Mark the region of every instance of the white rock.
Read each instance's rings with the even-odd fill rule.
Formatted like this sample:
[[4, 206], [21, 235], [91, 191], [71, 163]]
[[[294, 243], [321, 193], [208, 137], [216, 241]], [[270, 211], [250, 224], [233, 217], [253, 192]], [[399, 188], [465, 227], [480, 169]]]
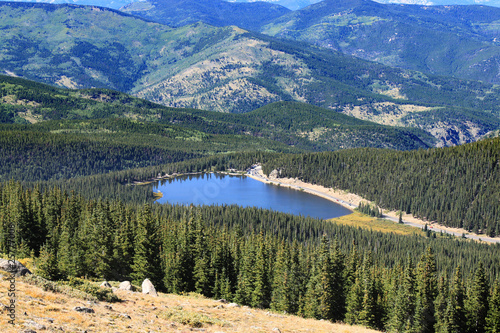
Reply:
[[110, 282], [105, 281], [101, 283], [100, 287], [103, 288], [112, 288], [112, 286], [108, 283]]
[[151, 281], [149, 279], [145, 279], [142, 284], [142, 293], [144, 294], [148, 294], [154, 296], [158, 296], [155, 288]]
[[119, 289], [122, 290], [133, 291], [133, 287], [131, 283], [129, 282], [131, 281], [124, 281], [119, 284]]

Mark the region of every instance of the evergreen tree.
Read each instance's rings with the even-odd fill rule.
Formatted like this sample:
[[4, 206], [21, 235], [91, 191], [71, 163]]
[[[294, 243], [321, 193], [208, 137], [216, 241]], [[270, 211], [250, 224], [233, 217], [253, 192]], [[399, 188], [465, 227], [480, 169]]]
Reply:
[[193, 277], [196, 292], [204, 295], [210, 298], [212, 289], [210, 281], [213, 279], [210, 270], [210, 255], [207, 242], [207, 236], [205, 232], [204, 224], [200, 216], [198, 216], [195, 221], [195, 238], [194, 255], [195, 261], [193, 271]]
[[162, 279], [161, 274], [160, 259], [159, 255], [160, 251], [160, 247], [158, 242], [150, 206], [151, 205], [144, 205], [139, 217], [137, 226], [134, 250], [134, 254], [131, 277], [136, 284], [141, 284], [144, 279], [149, 278], [156, 287], [157, 285], [160, 290]]
[[257, 239], [257, 248], [255, 262], [253, 268], [253, 274], [254, 279], [253, 288], [251, 295], [251, 306], [259, 308], [265, 308], [269, 307], [270, 298], [269, 281], [269, 273], [267, 260], [268, 256], [266, 243], [264, 239], [262, 231]]
[[486, 319], [489, 307], [488, 299], [489, 295], [489, 287], [482, 262], [480, 262], [476, 271], [475, 277], [468, 290], [466, 302], [467, 325], [469, 333], [481, 333], [485, 332], [486, 324]]
[[414, 324], [416, 332], [429, 333], [434, 332], [434, 326], [436, 321], [435, 316], [435, 300], [437, 296], [437, 278], [435, 258], [432, 249], [429, 247], [424, 255], [423, 254], [417, 268], [417, 281], [415, 317], [415, 322]]
[[414, 327], [414, 322], [416, 297], [415, 284], [416, 284], [413, 264], [411, 259], [409, 256], [408, 262], [401, 281], [400, 282], [397, 287], [396, 296], [390, 316], [390, 324], [389, 322], [390, 331], [397, 332], [410, 332]]
[[363, 299], [364, 295], [362, 279], [360, 275], [356, 272], [354, 282], [351, 287], [347, 296], [346, 305], [346, 311], [345, 322], [349, 324], [354, 325], [360, 323], [360, 314], [363, 308]]
[[436, 323], [434, 328], [436, 333], [443, 333], [448, 332], [447, 327], [448, 329], [448, 323], [449, 319], [447, 315], [447, 307], [449, 292], [447, 279], [443, 276], [439, 279], [437, 291], [438, 290], [437, 297], [435, 303], [435, 315]]
[[489, 303], [489, 309], [488, 314], [486, 318], [486, 331], [490, 333], [500, 333], [500, 281], [497, 280], [493, 287]]
[[346, 311], [346, 303], [345, 282], [344, 278], [345, 274], [345, 258], [341, 251], [337, 241], [335, 241], [333, 247], [333, 254], [331, 258], [330, 273], [331, 284], [330, 288], [332, 292], [331, 301], [331, 321], [341, 321], [344, 319]]
[[293, 277], [293, 273], [291, 270], [291, 262], [289, 246], [282, 241], [279, 246], [277, 254], [272, 287], [272, 294], [270, 308], [276, 311], [283, 311], [289, 313], [293, 313], [293, 291], [292, 289], [295, 283]]
[[465, 298], [465, 290], [462, 277], [461, 269], [458, 266], [450, 288], [448, 303], [446, 310], [447, 322], [446, 331], [450, 333], [461, 333], [467, 331], [466, 320], [466, 316], [464, 304]]
[[51, 280], [58, 280], [60, 277], [60, 273], [58, 269], [57, 262], [57, 258], [56, 254], [54, 250], [50, 245], [47, 244], [41, 247], [40, 255], [37, 261], [36, 270], [36, 274], [46, 279]]

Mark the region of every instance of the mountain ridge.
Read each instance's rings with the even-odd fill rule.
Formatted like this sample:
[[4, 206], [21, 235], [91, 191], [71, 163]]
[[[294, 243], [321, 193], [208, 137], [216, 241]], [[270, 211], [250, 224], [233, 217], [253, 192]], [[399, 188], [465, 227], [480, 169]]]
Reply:
[[326, 0], [297, 11], [285, 14], [266, 26], [262, 27], [261, 32], [278, 37], [307, 42], [356, 56], [368, 60], [375, 61], [391, 66], [441, 75], [496, 83], [500, 82], [500, 71], [497, 64], [500, 58], [500, 41], [496, 38], [498, 30], [497, 23], [500, 19], [500, 8], [484, 6], [429, 6], [382, 4], [368, 0], [343, 2], [332, 0]]
[[445, 130], [434, 135], [445, 145], [473, 141], [485, 134], [498, 128], [500, 98], [498, 92], [499, 88], [487, 83], [460, 80], [395, 69], [303, 43], [285, 41], [233, 27], [219, 28], [200, 23], [178, 28], [173, 28], [115, 11], [100, 8], [69, 5], [24, 5], [0, 3], [0, 41], [4, 46], [0, 53], [0, 68], [6, 73], [69, 88], [108, 88], [118, 90], [168, 106], [193, 108], [238, 113], [251, 111], [267, 104], [284, 100], [293, 100], [328, 108], [385, 124], [419, 128], [429, 132], [437, 127]]

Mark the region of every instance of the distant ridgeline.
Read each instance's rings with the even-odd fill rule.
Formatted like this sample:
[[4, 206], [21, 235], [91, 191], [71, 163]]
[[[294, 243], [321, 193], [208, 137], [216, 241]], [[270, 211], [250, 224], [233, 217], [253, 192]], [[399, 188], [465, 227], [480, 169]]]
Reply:
[[428, 332], [450, 330], [454, 327], [471, 327], [476, 331], [497, 332], [500, 327], [500, 279], [500, 246], [483, 244], [444, 236], [403, 235], [386, 234], [338, 225], [327, 222], [254, 208], [245, 209], [234, 206], [196, 208], [183, 206], [126, 204], [112, 200], [88, 200], [79, 195], [69, 195], [57, 188], [41, 191], [36, 187], [29, 190], [14, 182], [0, 184], [0, 234], [5, 235], [12, 224], [17, 231], [15, 239], [0, 238], [0, 251], [5, 252], [8, 244], [14, 244], [19, 258], [31, 255], [36, 256], [37, 274], [50, 279], [66, 279], [83, 276], [109, 280], [130, 279], [137, 283], [148, 277], [159, 290], [178, 293], [194, 291], [210, 297], [221, 298], [259, 308], [268, 308], [309, 317], [364, 325], [381, 330], [404, 331], [409, 327]]

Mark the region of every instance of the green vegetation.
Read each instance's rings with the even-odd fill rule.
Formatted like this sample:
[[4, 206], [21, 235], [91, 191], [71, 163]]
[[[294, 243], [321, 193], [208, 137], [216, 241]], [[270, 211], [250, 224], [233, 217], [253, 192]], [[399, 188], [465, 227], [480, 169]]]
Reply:
[[268, 160], [264, 165], [264, 172], [268, 174], [275, 169], [280, 170], [280, 177], [298, 178], [309, 183], [348, 190], [376, 203], [379, 207], [405, 211], [419, 217], [438, 222], [445, 225], [482, 233], [491, 236], [500, 235], [500, 211], [495, 203], [500, 199], [500, 172], [499, 167], [500, 139], [496, 138], [451, 148], [422, 150], [407, 152], [400, 152], [387, 150], [363, 149], [300, 155], [284, 155], [275, 159]]
[[[108, 299], [97, 286], [74, 277], [83, 275], [100, 279], [150, 278], [159, 290], [178, 293], [195, 291], [209, 297], [223, 298], [243, 304], [322, 319], [339, 320], [380, 329], [400, 328], [410, 318], [410, 325], [458, 325], [450, 319], [457, 318], [485, 323], [495, 322], [495, 311], [464, 312], [464, 316], [454, 315], [454, 311], [463, 311], [463, 306], [487, 309], [496, 301], [495, 290], [489, 288], [499, 276], [500, 247], [437, 235], [430, 237], [418, 235], [405, 236], [337, 225], [329, 222], [258, 209], [229, 206], [186, 207], [182, 206], [125, 204], [119, 201], [89, 200], [77, 195], [69, 195], [55, 188], [48, 191], [23, 188], [19, 183], [9, 182], [0, 186], [0, 229], [2, 236], [11, 224], [19, 231], [12, 243], [4, 237], [0, 239], [0, 249], [5, 252], [9, 245], [14, 246], [21, 257], [33, 252], [37, 258], [37, 272], [47, 279], [69, 279], [69, 284], [100, 299]], [[403, 293], [409, 293], [414, 302], [400, 303], [409, 298]], [[203, 322], [211, 319], [203, 317], [196, 319]], [[439, 300], [449, 305], [441, 308]], [[407, 255], [407, 262], [400, 260]], [[438, 278], [443, 281], [438, 287]], [[169, 315], [177, 316], [173, 310]]]
[[290, 11], [284, 7], [266, 2], [253, 2], [247, 3], [229, 2], [218, 0], [212, 0], [209, 2], [199, 0], [167, 1], [147, 0], [149, 1], [134, 2], [124, 7], [122, 11], [142, 18], [171, 26], [177, 27], [195, 23], [200, 21], [211, 25], [222, 27], [225, 26], [235, 25], [243, 29], [256, 30], [262, 25], [267, 23], [276, 18]]
[[[237, 113], [248, 112], [277, 101], [299, 101], [343, 112], [360, 106], [370, 116], [377, 116], [382, 123], [397, 115], [399, 126], [418, 128], [430, 132], [445, 145], [475, 141], [483, 135], [500, 128], [498, 87], [485, 83], [440, 77], [396, 69], [306, 44], [282, 40], [232, 27], [219, 28], [200, 23], [173, 29], [169, 27], [110, 10], [64, 5], [0, 3], [0, 42], [4, 46], [0, 53], [0, 65], [9, 73], [52, 84], [72, 88], [110, 88], [130, 93], [164, 105]], [[91, 99], [114, 98], [110, 92], [89, 91], [88, 106], [78, 105], [78, 112], [68, 111], [74, 119], [104, 117], [121, 112], [95, 106]], [[34, 121], [38, 120], [28, 111], [36, 106], [8, 103], [9, 97], [3, 94], [2, 120], [7, 122]], [[72, 110], [74, 99], [62, 96], [52, 101]], [[403, 135], [403, 141], [409, 140], [407, 136], [386, 128], [380, 132], [383, 137]], [[67, 115], [40, 110], [44, 117], [56, 119]], [[341, 139], [334, 134], [332, 139], [326, 134], [325, 143], [338, 145]], [[369, 129], [364, 129], [363, 141], [370, 141]], [[158, 111], [142, 115], [143, 119], [158, 116]], [[411, 129], [426, 145], [430, 141]], [[429, 107], [424, 115], [414, 109]], [[19, 112], [24, 107], [28, 110]]]
[[498, 70], [494, 64], [500, 53], [500, 48], [492, 37], [492, 31], [496, 31], [500, 13], [499, 8], [483, 6], [427, 6], [382, 4], [370, 1], [349, 1], [328, 0], [284, 15], [261, 27], [261, 32], [274, 36], [306, 42], [388, 65], [434, 74], [495, 83], [499, 83]]

